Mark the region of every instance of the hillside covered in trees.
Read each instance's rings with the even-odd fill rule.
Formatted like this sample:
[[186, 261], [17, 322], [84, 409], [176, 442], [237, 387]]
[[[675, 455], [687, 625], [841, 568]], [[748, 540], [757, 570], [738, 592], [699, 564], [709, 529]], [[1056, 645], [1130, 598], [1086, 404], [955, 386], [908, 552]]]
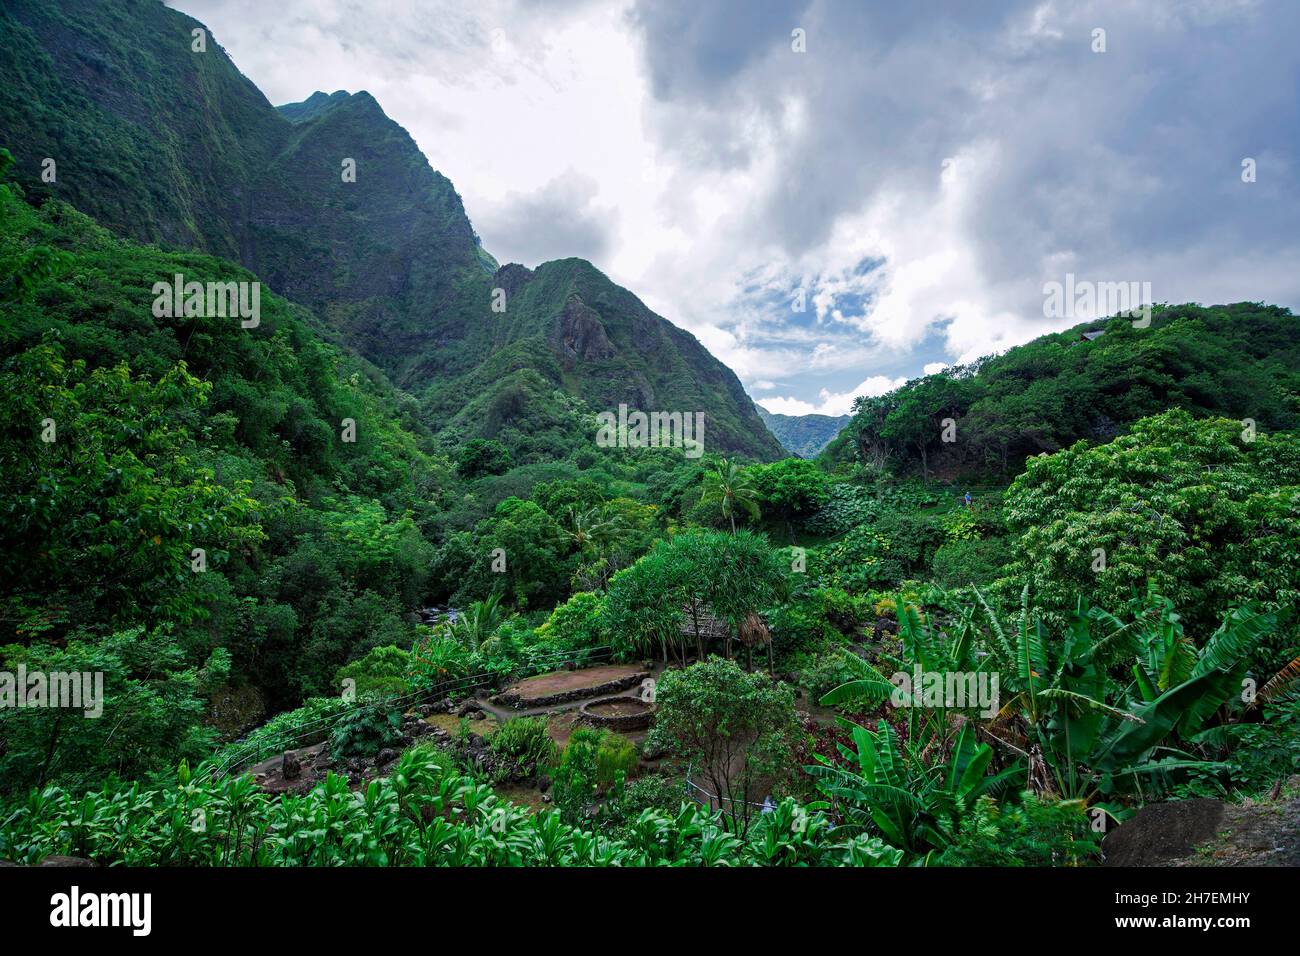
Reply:
[[[0, 861], [118, 866], [648, 866], [1063, 867], [1179, 861], [1283, 866], [1298, 857], [1294, 821], [1300, 790], [1300, 364], [1296, 319], [1287, 308], [1256, 303], [1158, 306], [1148, 328], [1120, 318], [1086, 324], [866, 399], [820, 454], [834, 419], [785, 432], [786, 458], [729, 369], [582, 259], [500, 266], [479, 245], [455, 191], [367, 94], [320, 94], [275, 110], [214, 44], [205, 59], [191, 55], [191, 18], [146, 0], [17, 2], [0, 14], [0, 259]], [[600, 442], [601, 411], [627, 403], [707, 414], [704, 456], [636, 441]], [[77, 704], [29, 699], [15, 675], [97, 674], [103, 688]], [[225, 286], [260, 290], [256, 317], [208, 306]], [[345, 191], [334, 157], [357, 157], [357, 191]], [[46, 154], [62, 156], [57, 183], [40, 179]], [[200, 284], [194, 297], [171, 290], [175, 275]], [[1160, 828], [1194, 811], [1206, 826]]]
[[[714, 448], [766, 459], [781, 454], [735, 375], [706, 351], [693, 336], [663, 319], [583, 259], [565, 259], [528, 269], [498, 263], [482, 248], [451, 180], [432, 169], [412, 139], [367, 92], [320, 94], [276, 110], [211, 38], [201, 53], [191, 49], [198, 22], [153, 0], [71, 0], [55, 4], [17, 0], [0, 14], [0, 67], [8, 79], [0, 93], [0, 140], [18, 159], [13, 175], [35, 201], [56, 196], [127, 237], [210, 253], [244, 265], [279, 294], [312, 310], [323, 326], [419, 400], [423, 422], [450, 445], [476, 438], [504, 440], [520, 462], [562, 457], [574, 451], [572, 398], [598, 410], [626, 403], [635, 408], [704, 412]], [[42, 158], [59, 156], [65, 173], [52, 184], [41, 179]]]
[[[1130, 319], [1118, 318], [1044, 336], [1002, 354], [920, 378], [883, 396], [856, 400], [853, 417], [822, 455], [830, 463], [858, 462], [904, 474], [937, 472], [950, 476], [1003, 478], [1018, 471], [1027, 456], [1058, 451], [1080, 440], [1109, 440], [1138, 419], [1171, 408], [1252, 421], [1261, 429], [1295, 429], [1300, 422], [1300, 351], [1296, 319], [1288, 309], [1251, 303], [1220, 306], [1156, 306], [1149, 328], [1136, 328]], [[1102, 336], [1085, 338], [1084, 331], [1101, 331]]]
[[763, 421], [787, 450], [801, 458], [815, 458], [836, 436], [849, 420], [849, 416], [831, 416], [812, 414], [795, 416], [772, 413], [757, 405], [759, 414]]

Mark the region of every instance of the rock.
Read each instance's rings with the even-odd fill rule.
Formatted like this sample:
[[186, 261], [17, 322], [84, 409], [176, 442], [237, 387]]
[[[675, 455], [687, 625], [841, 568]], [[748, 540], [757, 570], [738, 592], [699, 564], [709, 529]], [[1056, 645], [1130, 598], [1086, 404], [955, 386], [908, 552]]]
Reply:
[[287, 751], [283, 754], [282, 761], [282, 778], [286, 780], [297, 780], [301, 775], [302, 768], [300, 760], [295, 752], [291, 751]]
[[543, 794], [542, 799], [543, 803], [551, 803], [553, 798], [548, 794]]
[[480, 721], [485, 719], [484, 713], [480, 710], [472, 710], [467, 715], [472, 721]]
[[1107, 835], [1102, 845], [1104, 864], [1108, 866], [1144, 866], [1157, 865], [1188, 854], [1199, 844], [1213, 838], [1224, 815], [1224, 803], [1207, 797], [1148, 805]]
[[537, 784], [538, 789], [544, 793], [545, 793], [551, 788], [551, 778], [544, 774], [538, 777]]
[[397, 751], [391, 748], [383, 748], [378, 754], [375, 759], [375, 767], [381, 767], [397, 759], [398, 755]]

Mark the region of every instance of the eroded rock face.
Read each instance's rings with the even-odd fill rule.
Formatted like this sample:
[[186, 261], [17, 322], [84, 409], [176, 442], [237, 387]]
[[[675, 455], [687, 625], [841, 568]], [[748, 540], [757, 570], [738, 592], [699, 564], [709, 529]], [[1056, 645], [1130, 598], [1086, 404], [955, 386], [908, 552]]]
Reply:
[[598, 361], [613, 358], [618, 352], [609, 339], [599, 314], [575, 294], [569, 296], [562, 313], [558, 318], [553, 343], [564, 361], [566, 369], [572, 369], [578, 361]]
[[533, 277], [533, 272], [522, 265], [515, 263], [508, 263], [497, 270], [494, 276], [494, 288], [500, 288], [505, 291], [508, 303], [511, 298], [525, 287]]

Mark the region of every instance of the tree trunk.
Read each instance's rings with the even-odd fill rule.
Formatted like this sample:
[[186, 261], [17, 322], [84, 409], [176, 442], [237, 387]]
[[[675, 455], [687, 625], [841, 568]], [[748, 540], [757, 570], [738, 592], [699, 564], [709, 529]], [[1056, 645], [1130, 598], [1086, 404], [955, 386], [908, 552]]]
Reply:
[[64, 715], [64, 711], [59, 711], [56, 716], [47, 748], [46, 756], [39, 772], [36, 785], [38, 789], [44, 787], [55, 752]]

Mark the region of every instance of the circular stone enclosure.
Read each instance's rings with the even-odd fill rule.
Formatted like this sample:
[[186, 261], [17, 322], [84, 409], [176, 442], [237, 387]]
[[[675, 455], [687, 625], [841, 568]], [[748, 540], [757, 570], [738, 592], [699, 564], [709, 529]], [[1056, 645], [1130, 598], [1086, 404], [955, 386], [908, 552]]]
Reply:
[[616, 730], [629, 731], [647, 729], [652, 722], [654, 715], [654, 705], [635, 697], [615, 696], [590, 701], [582, 705], [579, 712], [584, 721], [595, 726]]

